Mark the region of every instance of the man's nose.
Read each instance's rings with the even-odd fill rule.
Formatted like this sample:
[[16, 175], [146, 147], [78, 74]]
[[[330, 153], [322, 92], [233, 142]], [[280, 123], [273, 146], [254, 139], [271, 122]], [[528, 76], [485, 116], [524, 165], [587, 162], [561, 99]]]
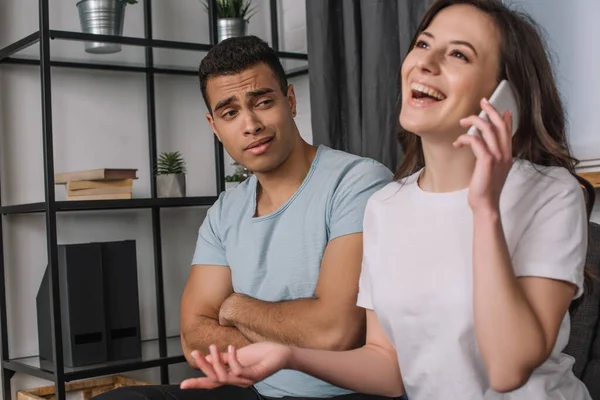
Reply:
[[248, 135], [252, 134], [256, 134], [262, 131], [264, 127], [260, 120], [257, 117], [253, 112], [248, 112], [245, 117], [244, 123], [245, 123], [244, 129], [244, 133]]

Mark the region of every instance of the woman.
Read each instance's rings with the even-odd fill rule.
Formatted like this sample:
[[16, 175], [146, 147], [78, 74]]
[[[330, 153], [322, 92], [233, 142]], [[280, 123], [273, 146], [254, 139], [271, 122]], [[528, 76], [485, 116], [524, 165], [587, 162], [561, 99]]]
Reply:
[[[395, 397], [405, 393], [412, 399], [591, 399], [586, 389], [571, 371], [573, 359], [561, 353], [569, 338], [569, 304], [582, 295], [587, 237], [587, 219], [582, 191], [573, 175], [575, 161], [569, 154], [565, 134], [563, 110], [541, 39], [530, 22], [495, 0], [438, 0], [430, 9], [421, 24], [401, 70], [402, 95], [400, 116], [406, 157], [393, 182], [370, 198], [364, 221], [364, 261], [357, 304], [367, 310], [367, 339], [364, 348], [343, 352], [298, 349], [270, 343], [258, 343], [220, 355], [214, 349], [206, 358], [196, 353], [196, 362], [208, 377], [182, 382], [182, 387], [213, 387], [225, 384], [248, 386], [282, 369], [296, 369], [358, 392]], [[511, 114], [500, 115], [486, 100], [503, 78], [512, 83], [519, 101], [518, 129], [513, 139]], [[474, 125], [482, 135], [469, 136], [464, 132]], [[481, 108], [491, 117], [489, 123], [477, 116]]]

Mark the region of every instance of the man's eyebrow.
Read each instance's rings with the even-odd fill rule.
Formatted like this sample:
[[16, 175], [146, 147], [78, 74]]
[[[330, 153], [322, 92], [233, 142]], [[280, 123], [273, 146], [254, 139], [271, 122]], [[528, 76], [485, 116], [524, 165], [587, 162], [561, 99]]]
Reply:
[[231, 104], [234, 100], [234, 96], [232, 96], [230, 97], [225, 99], [218, 102], [214, 108], [214, 110], [215, 112], [221, 109], [226, 107]]
[[266, 94], [273, 93], [275, 90], [271, 88], [263, 88], [247, 92], [246, 95], [247, 98], [252, 98], [259, 97]]
[[[254, 98], [259, 97], [266, 94], [273, 93], [275, 90], [271, 88], [263, 88], [247, 92], [246, 95], [247, 98]], [[230, 105], [235, 99], [234, 95], [230, 97], [222, 100], [218, 102], [214, 108], [215, 112]]]
[[[466, 41], [460, 40], [454, 40], [449, 43], [457, 45], [462, 45], [468, 47], [473, 51], [476, 56], [478, 56], [478, 53], [475, 48], [472, 44]], [[422, 34], [429, 37], [433, 39], [435, 39], [434, 35], [429, 32], [424, 31], [426, 32], [422, 32]]]

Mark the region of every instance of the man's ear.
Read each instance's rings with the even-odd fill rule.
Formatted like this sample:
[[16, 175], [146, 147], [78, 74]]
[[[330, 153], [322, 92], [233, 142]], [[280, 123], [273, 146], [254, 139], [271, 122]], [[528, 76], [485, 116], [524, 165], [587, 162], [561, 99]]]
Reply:
[[289, 84], [288, 87], [287, 93], [287, 97], [292, 115], [294, 117], [296, 117], [297, 113], [296, 106], [297, 106], [295, 93], [294, 90], [293, 84]]
[[222, 141], [220, 136], [219, 135], [215, 126], [213, 117], [210, 112], [205, 114], [206, 118], [213, 132], [220, 142], [221, 141]]

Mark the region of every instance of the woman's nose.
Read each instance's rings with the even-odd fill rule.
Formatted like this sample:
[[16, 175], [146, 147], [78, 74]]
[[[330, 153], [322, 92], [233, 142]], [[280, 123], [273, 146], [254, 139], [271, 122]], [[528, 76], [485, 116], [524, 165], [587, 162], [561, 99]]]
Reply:
[[439, 72], [439, 62], [437, 58], [437, 55], [432, 52], [422, 55], [418, 60], [417, 65], [423, 72], [434, 73], [434, 74]]

